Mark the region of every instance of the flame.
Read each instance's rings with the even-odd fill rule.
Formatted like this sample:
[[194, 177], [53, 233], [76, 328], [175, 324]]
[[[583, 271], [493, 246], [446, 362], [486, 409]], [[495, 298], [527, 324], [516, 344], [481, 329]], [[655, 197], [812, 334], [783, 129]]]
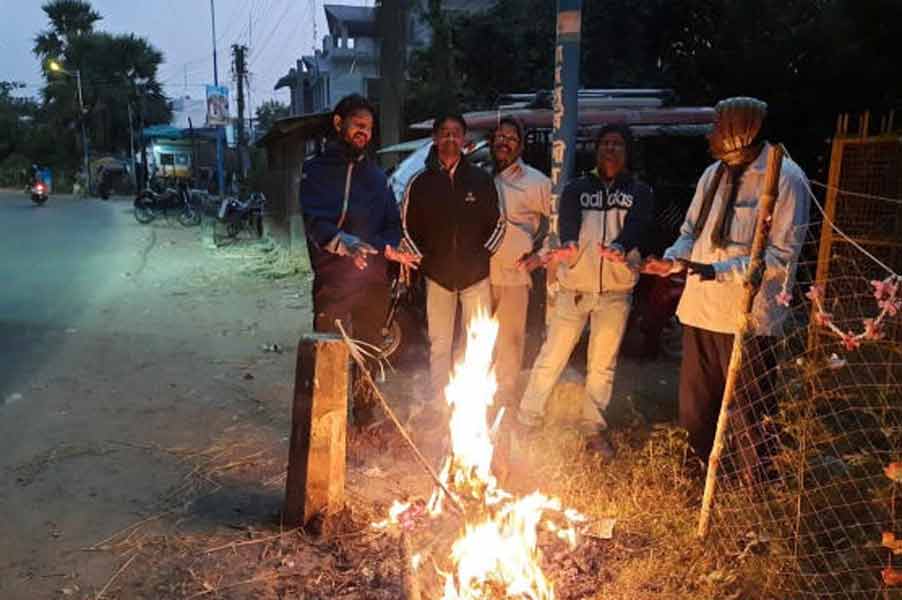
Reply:
[[[492, 356], [498, 332], [498, 322], [482, 312], [469, 323], [465, 355], [462, 362], [455, 368], [445, 392], [451, 409], [450, 428], [451, 451], [444, 460], [439, 477], [464, 511], [465, 524], [461, 535], [452, 545], [450, 559], [454, 568], [452, 573], [440, 573], [444, 580], [443, 600], [474, 600], [494, 597], [498, 595], [536, 600], [554, 600], [554, 586], [544, 575], [541, 568], [541, 552], [538, 545], [540, 526], [575, 548], [578, 541], [577, 526], [586, 519], [575, 510], [562, 508], [560, 501], [537, 492], [518, 498], [500, 488], [490, 468], [494, 451], [492, 436], [496, 427], [489, 427], [488, 416], [498, 386], [492, 368]], [[429, 516], [436, 517], [443, 513], [445, 492], [438, 486], [426, 506]], [[395, 503], [388, 522], [402, 523], [409, 504]]]

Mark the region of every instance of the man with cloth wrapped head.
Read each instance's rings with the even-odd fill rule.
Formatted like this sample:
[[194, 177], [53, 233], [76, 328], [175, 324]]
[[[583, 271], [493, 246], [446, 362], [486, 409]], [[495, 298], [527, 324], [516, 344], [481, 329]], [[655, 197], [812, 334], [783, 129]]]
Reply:
[[[768, 105], [762, 101], [742, 96], [724, 100], [715, 105], [716, 123], [708, 142], [713, 156], [718, 160], [703, 172], [677, 240], [660, 259], [648, 257], [642, 271], [662, 277], [686, 269], [689, 276], [677, 312], [684, 329], [679, 395], [679, 424], [688, 431], [690, 446], [706, 464], [713, 444], [734, 338], [740, 325], [744, 277], [750, 263], [750, 255], [770, 145], [761, 135]], [[753, 347], [744, 349], [748, 356], [737, 388], [744, 392], [737, 400], [733, 433], [737, 435], [741, 465], [735, 465], [747, 481], [765, 476], [776, 435], [770, 418], [778, 410], [766, 373], [775, 367], [774, 341], [780, 334], [789, 309], [776, 301], [786, 282], [792, 281], [808, 221], [809, 203], [805, 173], [792, 160], [784, 157], [765, 255], [766, 274], [750, 315], [756, 331]]]

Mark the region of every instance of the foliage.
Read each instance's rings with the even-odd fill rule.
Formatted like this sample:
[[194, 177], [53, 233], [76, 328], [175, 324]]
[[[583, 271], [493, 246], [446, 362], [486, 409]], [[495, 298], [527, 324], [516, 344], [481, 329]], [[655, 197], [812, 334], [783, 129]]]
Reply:
[[42, 59], [54, 58], [63, 56], [69, 44], [76, 38], [93, 32], [94, 24], [103, 18], [93, 10], [89, 2], [82, 0], [53, 0], [44, 4], [42, 8], [50, 21], [50, 28], [38, 34], [35, 38], [34, 53]]
[[272, 125], [276, 120], [289, 116], [290, 110], [287, 105], [277, 100], [266, 100], [256, 108], [256, 128], [262, 134], [269, 130]]
[[[94, 24], [103, 18], [85, 0], [52, 0], [42, 6], [49, 22], [49, 28], [36, 36], [33, 53], [40, 59], [47, 84], [42, 91], [43, 106], [36, 127], [40, 130], [39, 143], [29, 153], [39, 162], [75, 168], [80, 164], [81, 144], [80, 134], [81, 118], [85, 121], [91, 153], [126, 153], [130, 144], [130, 125], [136, 130], [142, 122], [146, 125], [167, 122], [172, 114], [156, 78], [159, 65], [163, 62], [163, 54], [144, 39], [131, 34], [113, 34], [95, 31]], [[78, 95], [78, 78], [80, 74], [85, 113], [82, 117]], [[59, 64], [64, 72], [50, 70], [50, 60]], [[45, 144], [45, 133], [50, 134], [55, 144]], [[130, 109], [133, 121], [129, 122]]]
[[[824, 152], [823, 141], [830, 133], [838, 112], [890, 109], [902, 98], [902, 88], [894, 62], [896, 40], [902, 35], [902, 3], [886, 0], [864, 3], [851, 0], [760, 0], [754, 3], [725, 0], [599, 0], [583, 3], [581, 58], [581, 82], [584, 87], [673, 87], [682, 104], [710, 105], [730, 95], [756, 95], [770, 103], [770, 126], [774, 138], [785, 142], [804, 163], [811, 163]], [[414, 54], [410, 70], [409, 118], [413, 121], [433, 116], [443, 105], [458, 103], [465, 109], [483, 109], [496, 105], [499, 94], [551, 88], [555, 34], [555, 3], [542, 0], [500, 0], [487, 10], [473, 14], [441, 13], [438, 0], [430, 0], [425, 16], [435, 32], [432, 46]]]

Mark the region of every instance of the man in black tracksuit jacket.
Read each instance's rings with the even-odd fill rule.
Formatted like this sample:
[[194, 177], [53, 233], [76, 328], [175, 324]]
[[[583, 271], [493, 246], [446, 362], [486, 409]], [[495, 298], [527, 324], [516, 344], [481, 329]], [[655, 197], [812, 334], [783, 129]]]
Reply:
[[403, 226], [405, 242], [414, 253], [421, 258], [420, 268], [427, 280], [427, 315], [430, 344], [431, 391], [435, 410], [445, 408], [444, 393], [450, 374], [456, 310], [460, 302], [464, 327], [479, 309], [491, 311], [491, 292], [488, 278], [490, 257], [498, 247], [504, 235], [504, 220], [500, 211], [497, 191], [491, 175], [472, 165], [462, 155], [461, 150], [466, 132], [466, 123], [460, 115], [446, 115], [436, 119], [433, 126], [433, 147], [424, 170], [412, 177], [406, 188], [403, 211]]

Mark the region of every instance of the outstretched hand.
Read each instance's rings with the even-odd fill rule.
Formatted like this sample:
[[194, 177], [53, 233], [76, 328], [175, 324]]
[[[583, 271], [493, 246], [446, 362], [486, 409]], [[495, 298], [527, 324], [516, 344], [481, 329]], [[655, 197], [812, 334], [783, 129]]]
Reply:
[[406, 267], [416, 269], [421, 261], [420, 257], [415, 254], [394, 248], [389, 245], [385, 245], [384, 254], [387, 260], [397, 262]]
[[651, 255], [646, 258], [641, 265], [640, 272], [646, 274], [654, 275], [662, 277], [666, 277], [672, 272], [675, 265], [674, 261], [669, 259], [661, 259]]
[[684, 260], [679, 260], [686, 268], [689, 275], [698, 275], [702, 281], [710, 281], [716, 279], [716, 272], [712, 264], [701, 263]]
[[368, 263], [367, 259], [369, 254], [370, 255], [379, 253], [374, 247], [367, 243], [362, 241], [349, 248], [354, 264], [359, 270], [363, 270], [367, 267]]
[[540, 251], [535, 251], [537, 252], [525, 253], [517, 261], [516, 265], [519, 270], [530, 273], [536, 269], [544, 267], [547, 264], [551, 257], [551, 253], [544, 253]]
[[600, 242], [598, 244], [599, 252], [602, 258], [617, 263], [626, 263], [626, 256], [622, 249], [615, 246], [606, 246]]

